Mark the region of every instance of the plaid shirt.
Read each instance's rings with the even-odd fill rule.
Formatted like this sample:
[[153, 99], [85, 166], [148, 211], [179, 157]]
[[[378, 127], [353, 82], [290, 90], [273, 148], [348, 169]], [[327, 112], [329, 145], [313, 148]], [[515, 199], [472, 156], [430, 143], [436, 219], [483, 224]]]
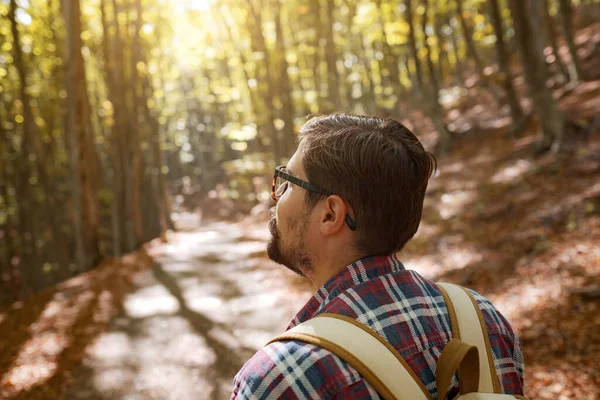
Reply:
[[[307, 303], [289, 324], [289, 329], [322, 313], [334, 313], [348, 316], [370, 327], [394, 347], [419, 377], [434, 399], [438, 399], [435, 378], [436, 362], [445, 346], [451, 338], [451, 327], [447, 309], [437, 285], [411, 270], [406, 270], [396, 256], [384, 257], [369, 257], [351, 264], [328, 281]], [[369, 383], [351, 366], [328, 351], [313, 345], [297, 341], [283, 341], [269, 344], [259, 351], [246, 363], [235, 377], [232, 399], [310, 399], [321, 398], [344, 399], [377, 399], [381, 398]], [[509, 394], [523, 394], [523, 364], [522, 351], [518, 338], [507, 321], [487, 299], [472, 291], [483, 314], [493, 351], [495, 366], [503, 392]], [[452, 383], [453, 388], [448, 395], [449, 400], [458, 393], [458, 382], [455, 375]]]

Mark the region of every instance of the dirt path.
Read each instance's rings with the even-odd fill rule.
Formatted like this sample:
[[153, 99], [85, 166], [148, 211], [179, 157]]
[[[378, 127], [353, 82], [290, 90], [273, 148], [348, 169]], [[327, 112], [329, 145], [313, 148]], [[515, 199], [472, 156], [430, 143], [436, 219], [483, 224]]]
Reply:
[[195, 230], [173, 234], [169, 243], [152, 248], [150, 252], [156, 262], [151, 269], [140, 274], [135, 282], [136, 288], [125, 300], [124, 309], [88, 351], [81, 366], [73, 372], [73, 382], [66, 395], [66, 399], [228, 399], [231, 391], [232, 378], [246, 360], [272, 336], [282, 331], [295, 313], [309, 297], [309, 293], [301, 289], [288, 289], [294, 277], [288, 272], [264, 259], [266, 230], [254, 231], [245, 230], [240, 225], [214, 223]]

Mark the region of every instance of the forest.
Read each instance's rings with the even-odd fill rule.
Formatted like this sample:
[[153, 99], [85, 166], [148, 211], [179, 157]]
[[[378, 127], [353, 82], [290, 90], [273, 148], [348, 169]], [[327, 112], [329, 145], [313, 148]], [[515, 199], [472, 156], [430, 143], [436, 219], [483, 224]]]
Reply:
[[[243, 279], [272, 275], [272, 286], [286, 288], [275, 300], [264, 300], [276, 308], [286, 296], [299, 309], [308, 295], [304, 283], [270, 265], [263, 252], [273, 167], [285, 163], [296, 149], [296, 132], [313, 115], [342, 112], [390, 117], [403, 122], [439, 160], [439, 171], [430, 183], [425, 219], [404, 257], [430, 276], [472, 286], [502, 303], [515, 323], [533, 368], [526, 372], [527, 393], [531, 398], [592, 399], [600, 395], [600, 0], [0, 0], [0, 398], [127, 398], [124, 391], [136, 378], [106, 390], [107, 381], [91, 377], [94, 367], [80, 367], [104, 335], [125, 314], [144, 273], [156, 280], [217, 361], [200, 370], [214, 388], [193, 394], [141, 385], [139, 398], [228, 398], [227, 386], [243, 362], [239, 355], [259, 345], [243, 342], [236, 332], [251, 329], [242, 322], [219, 321], [213, 317], [219, 307], [234, 313], [249, 289], [232, 290], [234, 283], [221, 289], [231, 295], [207, 295], [199, 284], [189, 294], [167, 266], [176, 258], [169, 248], [176, 248], [202, 279], [217, 279], [205, 271], [242, 262], [189, 249], [213, 246], [209, 239], [236, 246], [255, 271]], [[288, 304], [259, 329], [258, 344], [283, 328], [294, 312]], [[222, 328], [238, 347], [218, 340], [209, 332]], [[528, 311], [517, 312], [520, 291], [526, 289]], [[185, 377], [174, 378], [180, 391], [192, 384]], [[219, 306], [211, 309], [201, 299], [217, 297]]]

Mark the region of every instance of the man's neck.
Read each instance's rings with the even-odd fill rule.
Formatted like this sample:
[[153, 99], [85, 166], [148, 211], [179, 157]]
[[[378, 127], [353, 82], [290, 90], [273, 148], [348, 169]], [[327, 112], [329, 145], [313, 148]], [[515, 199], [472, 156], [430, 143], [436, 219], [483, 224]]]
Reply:
[[332, 278], [349, 265], [365, 257], [354, 252], [338, 252], [335, 256], [331, 256], [324, 260], [318, 260], [314, 265], [313, 273], [309, 278], [312, 283], [314, 292], [316, 292]]

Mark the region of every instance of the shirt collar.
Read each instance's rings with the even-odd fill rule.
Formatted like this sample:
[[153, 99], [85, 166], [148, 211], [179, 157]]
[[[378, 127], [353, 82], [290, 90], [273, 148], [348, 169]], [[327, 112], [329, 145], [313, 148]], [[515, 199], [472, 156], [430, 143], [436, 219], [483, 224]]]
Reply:
[[388, 256], [372, 256], [361, 259], [354, 262], [343, 269], [327, 281], [304, 306], [291, 321], [287, 328], [288, 330], [303, 322], [315, 317], [326, 304], [342, 292], [350, 288], [384, 275], [406, 270], [395, 254]]

